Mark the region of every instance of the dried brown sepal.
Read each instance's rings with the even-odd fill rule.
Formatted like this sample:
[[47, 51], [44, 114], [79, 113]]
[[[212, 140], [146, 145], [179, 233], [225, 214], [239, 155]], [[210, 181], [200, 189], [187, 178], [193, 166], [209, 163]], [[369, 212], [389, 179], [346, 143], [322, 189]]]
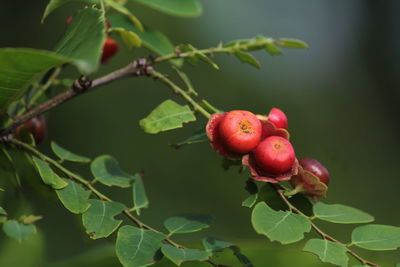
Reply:
[[244, 156], [243, 155], [242, 162], [243, 165], [248, 167], [252, 176], [251, 178], [254, 180], [259, 181], [273, 183], [277, 183], [290, 180], [293, 176], [298, 174], [298, 172], [299, 164], [297, 158], [288, 172], [287, 170], [287, 172], [277, 175], [270, 174], [265, 172], [258, 167], [254, 157], [252, 154], [248, 154]]
[[322, 182], [320, 180], [317, 176], [299, 166], [299, 173], [291, 179], [290, 183], [295, 187], [301, 187], [300, 193], [301, 192], [313, 198], [316, 202], [319, 198], [326, 197], [328, 189], [328, 186]]

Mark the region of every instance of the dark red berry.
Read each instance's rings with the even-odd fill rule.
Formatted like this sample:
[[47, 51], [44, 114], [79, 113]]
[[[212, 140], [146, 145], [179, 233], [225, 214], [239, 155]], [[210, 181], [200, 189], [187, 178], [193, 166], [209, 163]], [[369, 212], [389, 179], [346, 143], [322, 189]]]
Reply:
[[45, 139], [47, 130], [46, 121], [43, 115], [39, 115], [39, 116], [33, 118], [25, 122], [16, 129], [15, 134], [16, 132], [16, 137], [19, 138], [21, 137], [21, 130], [22, 132], [24, 128], [25, 129], [32, 135], [34, 139], [36, 144], [41, 144], [44, 140]]
[[286, 129], [288, 128], [288, 121], [286, 116], [284, 112], [281, 110], [277, 108], [272, 108], [268, 116], [268, 121], [269, 121], [274, 124], [277, 128], [281, 128]]
[[103, 52], [101, 60], [101, 63], [105, 63], [113, 56], [119, 51], [119, 46], [117, 42], [113, 39], [109, 37], [106, 37], [103, 47]]
[[278, 175], [286, 172], [291, 169], [295, 161], [295, 154], [294, 149], [291, 143], [286, 139], [279, 136], [270, 136], [260, 143], [257, 147], [254, 154], [256, 162], [259, 168], [266, 172], [271, 174]]
[[329, 184], [329, 173], [327, 169], [318, 161], [316, 159], [310, 158], [304, 158], [299, 160], [299, 162], [303, 169], [310, 172], [314, 175], [318, 177], [320, 181], [327, 185]]
[[219, 134], [223, 143], [224, 143], [227, 149], [237, 153], [244, 154], [249, 152], [256, 148], [259, 143], [261, 139], [262, 131], [262, 127], [261, 123], [257, 117], [252, 113], [248, 111], [239, 110], [236, 110], [226, 113], [219, 126]]

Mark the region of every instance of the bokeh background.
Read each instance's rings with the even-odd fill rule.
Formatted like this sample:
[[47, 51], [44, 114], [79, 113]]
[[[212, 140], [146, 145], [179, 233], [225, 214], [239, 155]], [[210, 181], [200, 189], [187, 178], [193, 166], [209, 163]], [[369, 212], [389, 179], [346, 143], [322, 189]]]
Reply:
[[[328, 167], [332, 176], [328, 198], [323, 202], [348, 204], [373, 214], [379, 224], [400, 225], [399, 201], [400, 173], [400, 142], [398, 138], [400, 116], [400, 34], [400, 2], [395, 0], [378, 1], [370, 0], [339, 1], [335, 0], [255, 0], [251, 1], [231, 0], [208, 1], [203, 0], [204, 14], [200, 18], [187, 19], [168, 16], [133, 3], [128, 6], [144, 23], [165, 33], [175, 43], [190, 43], [198, 47], [209, 47], [222, 42], [259, 35], [296, 38], [306, 41], [311, 48], [307, 50], [286, 50], [284, 55], [272, 57], [263, 52], [255, 53], [262, 64], [260, 71], [229, 56], [217, 55], [215, 59], [222, 69], [218, 72], [202, 62], [196, 66], [186, 65], [184, 69], [203, 98], [223, 110], [247, 109], [257, 113], [268, 113], [271, 107], [280, 107], [289, 116], [289, 127], [298, 157], [315, 157]], [[176, 237], [179, 242], [197, 247], [201, 237], [212, 236], [238, 244], [257, 266], [323, 266], [315, 256], [301, 252], [304, 242], [282, 246], [254, 233], [250, 223], [250, 210], [240, 206], [247, 194], [243, 188], [247, 175], [238, 173], [235, 168], [225, 172], [221, 167], [221, 158], [205, 143], [174, 149], [168, 145], [181, 140], [206, 123], [203, 119], [177, 130], [156, 135], [148, 135], [141, 131], [138, 121], [165, 99], [170, 98], [183, 103], [162, 84], [146, 77], [118, 81], [68, 102], [48, 114], [49, 140], [54, 140], [73, 151], [93, 158], [102, 154], [110, 154], [118, 159], [123, 169], [132, 173], [144, 170], [146, 187], [151, 207], [143, 212], [142, 220], [161, 230], [164, 218], [182, 213], [203, 213], [215, 215], [216, 221], [211, 228], [197, 234]], [[28, 185], [10, 197], [5, 205], [16, 217], [25, 209], [45, 217], [37, 223], [40, 234], [21, 244], [0, 235], [0, 266], [118, 266], [109, 240], [92, 241], [85, 235], [79, 217], [68, 213], [50, 192]], [[30, 47], [51, 50], [64, 30], [64, 19], [76, 10], [77, 5], [69, 4], [53, 13], [44, 24], [40, 24], [40, 18], [48, 1], [3, 0], [0, 9], [0, 47]], [[99, 75], [122, 66], [132, 59], [150, 54], [144, 50], [129, 52], [124, 47], [117, 56], [101, 68]], [[360, 253], [387, 266], [400, 261], [398, 252], [377, 252], [372, 254], [361, 251]], [[328, 232], [348, 243], [352, 226], [321, 224]], [[129, 190], [103, 188], [113, 197], [126, 203], [132, 203]], [[90, 178], [88, 166], [77, 167], [71, 166]], [[65, 75], [75, 79], [76, 74], [72, 68]], [[49, 142], [41, 146], [42, 151], [49, 152]], [[209, 266], [202, 263], [194, 264], [189, 263], [182, 266]], [[158, 266], [172, 266], [165, 259]], [[230, 254], [220, 256], [229, 263]], [[168, 66], [159, 66], [159, 70], [168, 71]]]

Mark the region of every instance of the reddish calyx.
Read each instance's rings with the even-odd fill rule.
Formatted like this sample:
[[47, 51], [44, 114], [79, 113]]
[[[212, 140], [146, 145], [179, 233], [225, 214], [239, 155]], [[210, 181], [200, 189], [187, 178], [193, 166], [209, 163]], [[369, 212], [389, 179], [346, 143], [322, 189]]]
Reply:
[[16, 138], [21, 139], [23, 135], [23, 131], [26, 131], [32, 135], [37, 145], [41, 144], [44, 140], [46, 136], [47, 130], [46, 121], [43, 115], [39, 115], [39, 116], [33, 118], [23, 123], [23, 124], [16, 128], [15, 132]]
[[326, 197], [326, 195], [328, 188], [327, 186], [329, 182], [329, 173], [327, 169], [319, 162], [315, 159], [311, 158], [304, 158], [300, 160], [299, 174], [293, 177], [293, 179], [289, 182], [294, 186], [296, 191], [299, 191], [311, 197], [316, 200], [322, 197]]

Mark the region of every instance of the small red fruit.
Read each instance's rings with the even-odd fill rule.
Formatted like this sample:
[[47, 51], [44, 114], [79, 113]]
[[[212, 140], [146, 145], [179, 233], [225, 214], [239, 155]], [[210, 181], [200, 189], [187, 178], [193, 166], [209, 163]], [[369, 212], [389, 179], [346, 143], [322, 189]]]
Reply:
[[37, 145], [42, 143], [46, 136], [47, 129], [46, 122], [46, 121], [43, 115], [39, 115], [39, 116], [33, 118], [25, 122], [16, 129], [16, 137], [19, 138], [21, 137], [21, 132], [24, 128], [25, 129], [32, 135]]
[[259, 168], [266, 172], [271, 174], [278, 175], [286, 172], [291, 169], [295, 161], [295, 154], [294, 149], [291, 143], [286, 139], [279, 136], [270, 136], [260, 143], [257, 147], [254, 154], [256, 162]]
[[261, 123], [257, 117], [252, 113], [248, 111], [239, 110], [235, 110], [225, 114], [225, 115], [219, 126], [219, 132], [222, 141], [225, 145], [227, 149], [236, 153], [243, 154], [247, 153], [251, 151], [256, 148], [259, 143], [261, 139], [262, 131], [262, 127]]
[[299, 162], [303, 169], [310, 172], [314, 175], [318, 177], [320, 181], [327, 185], [328, 185], [329, 181], [329, 173], [327, 169], [318, 161], [316, 159], [310, 158], [304, 158], [300, 160], [299, 161]]
[[106, 62], [119, 51], [119, 46], [117, 42], [113, 39], [109, 37], [106, 37], [103, 47], [103, 52], [101, 60], [101, 63], [105, 63]]
[[277, 108], [272, 108], [268, 116], [268, 121], [269, 121], [274, 124], [277, 128], [281, 128], [286, 129], [288, 128], [288, 120], [284, 112], [281, 110]]

